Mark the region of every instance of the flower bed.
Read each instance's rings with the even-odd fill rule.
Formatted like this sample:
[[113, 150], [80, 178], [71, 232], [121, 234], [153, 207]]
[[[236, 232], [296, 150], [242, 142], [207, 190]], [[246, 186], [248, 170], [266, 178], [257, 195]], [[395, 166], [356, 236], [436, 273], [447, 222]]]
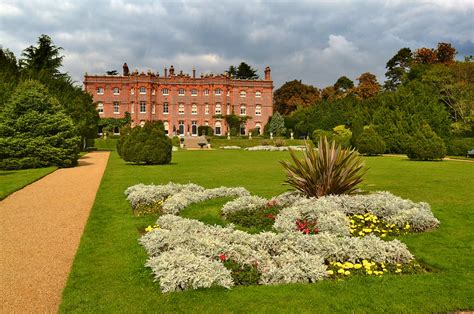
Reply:
[[[127, 198], [134, 209], [153, 206], [161, 208], [158, 212], [162, 215], [153, 226], [149, 226], [140, 241], [150, 256], [146, 265], [151, 268], [163, 292], [218, 286], [229, 288], [234, 285], [295, 283], [300, 282], [313, 282], [327, 278], [339, 278], [356, 274], [375, 275], [409, 273], [424, 271], [403, 243], [397, 240], [387, 241], [381, 238], [413, 232], [419, 232], [439, 226], [439, 222], [433, 215], [428, 204], [403, 199], [386, 192], [352, 196], [342, 195], [317, 198], [307, 198], [296, 192], [287, 192], [270, 199], [253, 196], [243, 187], [206, 189], [198, 185], [170, 183], [166, 185], [137, 185], [126, 189]], [[213, 198], [238, 197], [226, 203], [220, 210], [224, 219], [243, 226], [276, 231], [251, 234], [238, 230], [231, 224], [226, 227], [206, 225], [196, 220], [182, 218], [177, 216], [181, 210], [191, 204]]]
[[279, 146], [263, 145], [259, 145], [261, 146], [256, 146], [245, 148], [245, 150], [252, 151], [288, 151], [289, 149], [297, 151], [301, 151], [306, 149], [305, 148], [304, 146]]

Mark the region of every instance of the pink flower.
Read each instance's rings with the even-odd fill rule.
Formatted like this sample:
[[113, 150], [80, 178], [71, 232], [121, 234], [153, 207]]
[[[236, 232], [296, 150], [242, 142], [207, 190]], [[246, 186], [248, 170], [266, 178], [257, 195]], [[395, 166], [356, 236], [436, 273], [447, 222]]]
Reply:
[[224, 255], [226, 254], [220, 254], [219, 257], [222, 262], [226, 261], [227, 259], [228, 258]]

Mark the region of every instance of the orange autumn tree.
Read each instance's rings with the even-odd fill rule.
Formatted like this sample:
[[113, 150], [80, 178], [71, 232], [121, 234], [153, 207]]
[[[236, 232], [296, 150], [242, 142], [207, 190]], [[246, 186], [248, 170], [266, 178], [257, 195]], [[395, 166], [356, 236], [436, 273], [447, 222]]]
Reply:
[[356, 87], [354, 91], [357, 96], [361, 99], [366, 99], [372, 97], [376, 95], [380, 92], [381, 88], [377, 80], [376, 76], [370, 73], [371, 72], [367, 72], [360, 75], [362, 76], [356, 79], [360, 82], [359, 83], [357, 87]]

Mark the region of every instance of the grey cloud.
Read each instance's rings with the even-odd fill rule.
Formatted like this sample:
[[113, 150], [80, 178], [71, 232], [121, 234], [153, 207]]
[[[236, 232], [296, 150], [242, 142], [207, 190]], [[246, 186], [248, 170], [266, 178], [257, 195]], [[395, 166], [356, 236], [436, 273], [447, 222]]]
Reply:
[[100, 1], [16, 1], [0, 0], [0, 43], [20, 55], [22, 49], [35, 42], [41, 33], [49, 34], [57, 45], [64, 47], [65, 59], [64, 68], [80, 83], [84, 72], [99, 74], [111, 69], [119, 70], [125, 60], [134, 69], [144, 70], [151, 69], [160, 71], [171, 64], [189, 73], [194, 66], [198, 72], [222, 72], [231, 64], [236, 64], [243, 60], [255, 66], [262, 76], [265, 65], [271, 65], [276, 87], [295, 78], [320, 87], [332, 84], [340, 76], [345, 75], [353, 79], [368, 71], [375, 73], [382, 82], [386, 61], [404, 46], [415, 48], [425, 46], [433, 47], [440, 41], [451, 41], [459, 51], [459, 56], [473, 54], [474, 40], [473, 3], [468, 1], [453, 1], [448, 4], [442, 1], [422, 2], [402, 1], [390, 2], [370, 1], [358, 2], [342, 1], [331, 2], [299, 1], [248, 1], [244, 2], [222, 1], [128, 1], [122, 0]]

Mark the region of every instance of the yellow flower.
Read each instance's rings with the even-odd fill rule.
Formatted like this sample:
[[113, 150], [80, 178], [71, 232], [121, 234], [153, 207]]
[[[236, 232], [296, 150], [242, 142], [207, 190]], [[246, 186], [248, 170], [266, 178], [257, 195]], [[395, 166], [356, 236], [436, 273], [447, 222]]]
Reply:
[[371, 270], [366, 270], [366, 272], [369, 276], [370, 275], [373, 273]]
[[343, 265], [339, 262], [335, 263], [335, 265], [339, 267], [343, 267]]
[[356, 269], [359, 269], [363, 266], [361, 264], [357, 263], [355, 264], [354, 265], [355, 270]]
[[359, 234], [360, 236], [364, 236], [366, 234], [364, 232], [360, 231]]
[[340, 268], [338, 271], [339, 274], [343, 274], [345, 272], [343, 268]]
[[329, 270], [327, 271], [328, 275], [333, 275], [334, 273], [334, 271], [333, 270]]
[[148, 232], [152, 231], [153, 229], [153, 227], [151, 226], [147, 226], [149, 227], [145, 228], [145, 231]]
[[405, 227], [405, 229], [409, 229], [410, 227], [411, 226], [407, 223]]
[[382, 238], [386, 237], [386, 234], [382, 234], [381, 236]]
[[347, 276], [350, 275], [350, 271], [345, 271], [344, 274], [345, 275]]
[[399, 273], [403, 271], [400, 269], [396, 269], [396, 271], [394, 272]]
[[354, 267], [354, 265], [350, 262], [345, 262], [343, 265], [344, 268], [346, 269], [350, 269]]
[[372, 229], [368, 228], [364, 228], [363, 231], [363, 232], [368, 233], [372, 232]]

